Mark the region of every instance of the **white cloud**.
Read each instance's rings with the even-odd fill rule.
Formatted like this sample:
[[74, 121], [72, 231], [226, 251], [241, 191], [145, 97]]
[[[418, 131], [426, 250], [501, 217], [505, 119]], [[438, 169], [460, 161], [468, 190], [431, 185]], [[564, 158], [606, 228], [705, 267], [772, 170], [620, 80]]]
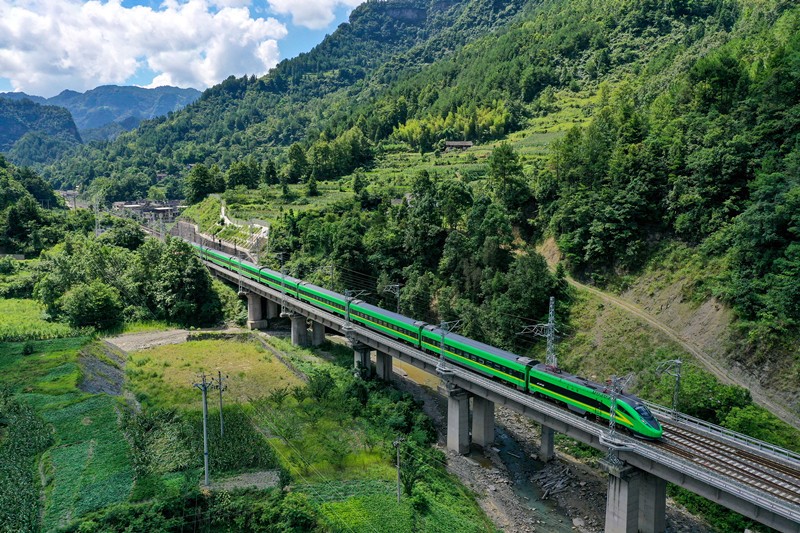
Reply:
[[165, 0], [159, 9], [142, 6], [127, 8], [122, 6], [120, 0], [97, 1], [65, 0], [0, 0], [0, 77], [10, 79], [15, 89], [43, 96], [51, 96], [66, 87], [76, 90], [86, 90], [104, 84], [123, 84], [144, 67], [156, 72], [151, 86], [167, 84], [203, 88], [219, 82], [229, 75], [262, 74], [277, 63], [279, 56], [277, 41], [287, 35], [286, 27], [274, 18], [252, 18], [246, 0]]
[[334, 11], [337, 7], [342, 6], [353, 8], [364, 2], [364, 0], [268, 0], [268, 2], [274, 12], [286, 15], [291, 13], [294, 24], [304, 26], [313, 29], [320, 29], [325, 27], [331, 23], [335, 17]]

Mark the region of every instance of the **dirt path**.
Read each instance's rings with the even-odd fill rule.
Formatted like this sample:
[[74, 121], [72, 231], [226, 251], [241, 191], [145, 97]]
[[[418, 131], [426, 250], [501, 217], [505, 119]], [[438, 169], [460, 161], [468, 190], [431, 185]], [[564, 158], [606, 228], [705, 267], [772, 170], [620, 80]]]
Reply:
[[735, 377], [713, 357], [708, 354], [693, 342], [681, 335], [674, 329], [632, 302], [580, 282], [568, 276], [567, 281], [573, 286], [579, 289], [590, 293], [620, 308], [642, 320], [665, 334], [704, 365], [707, 370], [713, 374], [724, 384], [735, 385], [748, 389], [755, 403], [771, 412], [785, 422], [795, 427], [800, 427], [800, 419], [782, 406], [768, 397], [758, 388], [754, 387]]
[[229, 333], [233, 334], [240, 333], [244, 333], [250, 331], [240, 328], [225, 328], [223, 329], [208, 329], [192, 331], [183, 329], [176, 329], [164, 331], [156, 331], [137, 333], [129, 333], [104, 339], [107, 342], [125, 352], [133, 352], [159, 346], [185, 343], [188, 339], [189, 335], [194, 335], [202, 333], [218, 333], [222, 334]]

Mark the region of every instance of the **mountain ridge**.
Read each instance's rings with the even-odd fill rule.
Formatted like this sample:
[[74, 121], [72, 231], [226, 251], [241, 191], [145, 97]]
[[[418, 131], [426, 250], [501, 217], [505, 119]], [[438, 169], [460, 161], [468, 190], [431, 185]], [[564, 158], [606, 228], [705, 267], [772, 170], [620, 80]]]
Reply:
[[[121, 130], [126, 131], [134, 129], [142, 121], [164, 115], [182, 108], [199, 98], [201, 92], [195, 89], [164, 86], [153, 88], [145, 88], [134, 86], [103, 85], [82, 93], [67, 89], [55, 96], [46, 98], [21, 92], [0, 93], [0, 98], [15, 100], [29, 100], [35, 103], [63, 107], [70, 112], [79, 131], [86, 141], [110, 139]], [[107, 131], [110, 124], [116, 124], [120, 127], [104, 135], [103, 131]]]

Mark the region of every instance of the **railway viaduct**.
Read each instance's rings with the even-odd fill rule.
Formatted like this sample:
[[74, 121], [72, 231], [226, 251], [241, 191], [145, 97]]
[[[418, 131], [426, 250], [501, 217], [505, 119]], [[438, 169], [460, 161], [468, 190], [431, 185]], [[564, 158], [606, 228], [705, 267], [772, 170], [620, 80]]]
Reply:
[[[614, 456], [602, 462], [608, 475], [608, 489], [605, 529], [606, 533], [660, 533], [665, 531], [666, 487], [668, 481], [782, 532], [800, 533], [800, 455], [723, 429], [683, 415], [676, 416], [667, 409], [650, 406], [665, 429], [663, 442], [647, 442], [628, 438]], [[605, 441], [600, 442], [607, 429], [550, 403], [532, 397], [474, 373], [455, 367], [441, 392], [448, 398], [447, 448], [458, 453], [467, 453], [471, 443], [485, 448], [494, 441], [494, 406], [502, 405], [525, 415], [543, 427], [539, 458], [546, 462], [554, 457], [554, 433], [559, 432], [602, 451], [608, 451]], [[261, 329], [283, 312], [291, 320], [291, 343], [302, 346], [318, 345], [324, 342], [326, 328], [346, 334], [353, 347], [355, 366], [371, 371], [370, 352], [376, 351], [376, 369], [379, 379], [390, 380], [394, 358], [436, 375], [438, 360], [419, 350], [356, 324], [346, 324], [342, 318], [290, 297], [206, 260], [205, 265], [217, 276], [238, 285], [246, 293], [248, 304], [248, 328]], [[469, 427], [470, 399], [472, 404], [472, 423]]]

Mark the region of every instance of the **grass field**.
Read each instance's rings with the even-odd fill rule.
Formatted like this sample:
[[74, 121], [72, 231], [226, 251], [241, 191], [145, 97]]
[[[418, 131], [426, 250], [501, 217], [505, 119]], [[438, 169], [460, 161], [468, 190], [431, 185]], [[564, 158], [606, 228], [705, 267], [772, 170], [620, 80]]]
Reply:
[[477, 505], [472, 494], [442, 468], [444, 458], [421, 448], [414, 452], [425, 473], [416, 484], [412, 498], [406, 495], [397, 503], [395, 491], [396, 474], [391, 443], [395, 434], [391, 424], [403, 424], [404, 410], [396, 407], [404, 402], [389, 390], [373, 389], [364, 408], [354, 407], [353, 400], [346, 391], [352, 386], [352, 349], [330, 342], [311, 350], [292, 346], [286, 339], [270, 338], [269, 342], [296, 368], [309, 375], [322, 371], [330, 375], [340, 388], [331, 399], [318, 401], [291, 395], [278, 402], [269, 395], [254, 405], [254, 415], [274, 437], [271, 442], [284, 466], [296, 479], [292, 490], [304, 493], [317, 505], [326, 526], [335, 531], [494, 531], [493, 526]]
[[197, 381], [199, 373], [205, 372], [216, 378], [218, 369], [228, 376], [228, 390], [225, 395], [230, 401], [245, 402], [250, 398], [260, 397], [273, 388], [297, 385], [301, 381], [256, 341], [246, 338], [240, 341], [212, 340], [193, 341], [182, 344], [158, 347], [133, 353], [126, 369], [131, 388], [143, 404], [154, 407], [172, 407], [195, 409], [200, 405], [199, 392], [191, 385]]

